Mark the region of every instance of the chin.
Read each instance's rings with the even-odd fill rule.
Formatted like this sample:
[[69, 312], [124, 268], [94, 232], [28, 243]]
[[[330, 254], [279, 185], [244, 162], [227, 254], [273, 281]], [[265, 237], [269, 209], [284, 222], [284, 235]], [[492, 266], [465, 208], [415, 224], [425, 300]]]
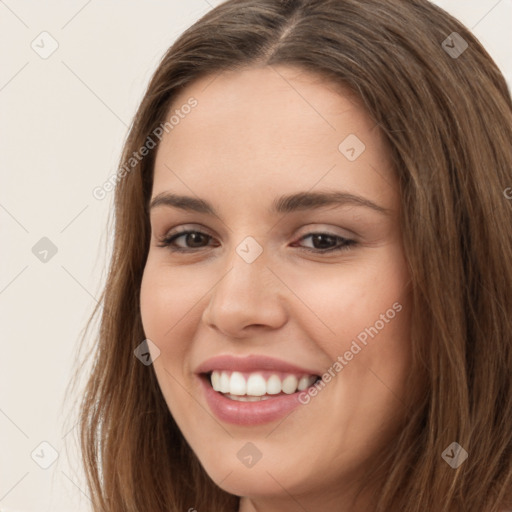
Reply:
[[[305, 492], [306, 483], [321, 486], [321, 482], [315, 482], [315, 475], [299, 474], [296, 467], [285, 467], [279, 460], [279, 456], [269, 453], [266, 449], [266, 455], [259, 460], [251, 467], [247, 467], [237, 459], [233, 462], [221, 461], [213, 457], [208, 460], [200, 459], [201, 464], [211, 479], [224, 491], [237, 496], [256, 497], [274, 497], [282, 495], [285, 490], [294, 495]], [[236, 448], [237, 451], [247, 443], [238, 441]]]

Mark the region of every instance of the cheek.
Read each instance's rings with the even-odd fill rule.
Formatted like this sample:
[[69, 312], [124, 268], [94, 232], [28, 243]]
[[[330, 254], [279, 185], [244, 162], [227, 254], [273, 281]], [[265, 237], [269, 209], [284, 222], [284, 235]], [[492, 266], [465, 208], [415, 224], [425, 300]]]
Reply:
[[[295, 320], [308, 335], [329, 358], [333, 385], [329, 387], [333, 403], [345, 403], [345, 412], [340, 412], [333, 424], [344, 425], [347, 432], [362, 442], [368, 433], [360, 419], [378, 417], [382, 425], [394, 416], [400, 400], [406, 396], [405, 381], [411, 361], [410, 338], [410, 300], [408, 286], [409, 277], [406, 264], [399, 246], [390, 245], [384, 250], [376, 251], [365, 261], [360, 260], [343, 265], [328, 267], [313, 275], [304, 273], [302, 279], [296, 279], [297, 286], [293, 289], [308, 307], [304, 315], [296, 315]], [[344, 415], [347, 410], [359, 411], [359, 414]]]
[[[171, 402], [176, 403], [175, 390], [173, 385], [176, 381], [183, 382], [183, 374], [186, 370], [187, 353], [190, 345], [187, 341], [192, 338], [192, 333], [187, 333], [186, 330], [195, 311], [193, 306], [197, 301], [192, 287], [179, 282], [179, 272], [173, 272], [158, 265], [154, 265], [148, 260], [142, 279], [140, 300], [141, 318], [145, 336], [158, 346], [160, 353], [159, 357], [154, 360], [153, 366], [161, 389], [169, 407]], [[172, 278], [176, 273], [176, 279]]]
[[144, 272], [141, 285], [140, 307], [143, 326], [146, 336], [157, 344], [161, 350], [166, 347], [160, 346], [158, 342], [162, 343], [174, 338], [173, 334], [187, 325], [184, 319], [194, 315], [194, 309], [203, 293], [194, 283], [192, 275], [179, 269], [170, 269], [154, 261], [149, 256]]
[[[351, 261], [338, 265], [328, 265], [313, 272], [297, 271], [296, 275], [288, 276], [290, 282], [294, 283], [293, 290], [301, 302], [302, 315], [296, 315], [295, 321], [301, 322], [302, 329], [309, 332], [311, 339], [322, 340], [323, 349], [335, 359], [340, 352], [349, 349], [352, 340], [359, 335], [362, 340], [366, 337], [371, 338], [366, 330], [377, 324], [377, 330], [391, 334], [392, 343], [398, 342], [404, 336], [396, 336], [402, 329], [406, 315], [396, 309], [401, 309], [405, 311], [408, 276], [405, 264], [400, 252], [393, 246], [389, 246], [387, 250], [375, 251], [375, 255], [365, 261]], [[383, 321], [381, 315], [385, 316]]]
[[190, 385], [185, 376], [189, 373], [188, 362], [188, 354], [191, 347], [190, 341], [193, 337], [192, 327], [199, 310], [197, 304], [200, 297], [204, 294], [187, 277], [188, 273], [178, 269], [171, 269], [148, 257], [141, 284], [140, 304], [142, 322], [145, 336], [155, 343], [160, 350], [160, 356], [153, 361], [153, 367], [162, 392], [170, 411], [175, 417], [186, 417], [183, 407], [189, 400], [189, 395], [185, 389]]
[[174, 297], [173, 288], [166, 286], [163, 273], [159, 273], [148, 261], [144, 271], [141, 286], [140, 305], [142, 322], [145, 335], [159, 346], [160, 350], [162, 348], [158, 341], [164, 339], [164, 333], [172, 327], [176, 309], [177, 302]]

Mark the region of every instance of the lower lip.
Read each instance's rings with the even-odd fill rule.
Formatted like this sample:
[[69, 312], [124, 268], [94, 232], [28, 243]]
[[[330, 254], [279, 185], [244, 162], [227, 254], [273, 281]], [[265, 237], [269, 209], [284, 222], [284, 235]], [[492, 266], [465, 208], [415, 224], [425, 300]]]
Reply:
[[214, 414], [221, 420], [228, 423], [248, 426], [268, 423], [279, 419], [285, 416], [295, 408], [301, 404], [298, 399], [299, 391], [289, 395], [280, 395], [273, 398], [252, 402], [244, 402], [230, 399], [213, 389], [208, 380], [203, 376], [198, 376], [204, 390], [207, 403]]

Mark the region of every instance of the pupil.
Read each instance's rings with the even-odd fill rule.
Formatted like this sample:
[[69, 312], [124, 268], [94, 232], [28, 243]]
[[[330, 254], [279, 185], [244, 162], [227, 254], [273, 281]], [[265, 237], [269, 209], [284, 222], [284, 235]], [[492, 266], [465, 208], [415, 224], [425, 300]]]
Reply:
[[[313, 235], [313, 240], [316, 241], [320, 241], [320, 247], [316, 246], [319, 244], [314, 244], [316, 248], [320, 248], [320, 249], [324, 248], [328, 248], [330, 245], [329, 241], [330, 242], [332, 243], [333, 239], [333, 237], [320, 234], [318, 235]], [[324, 243], [327, 242], [327, 245]], [[322, 241], [324, 242], [322, 245]]]
[[[203, 235], [199, 233], [189, 233], [187, 236], [187, 245], [188, 245], [194, 246], [194, 242], [198, 242], [198, 245], [195, 246], [198, 246], [200, 246], [201, 238]], [[188, 243], [190, 240], [191, 242], [189, 245]]]
[[[320, 249], [329, 248], [334, 241], [332, 236], [320, 234], [316, 234], [318, 235], [313, 235], [314, 247]], [[187, 245], [194, 247], [200, 247], [203, 236], [201, 233], [188, 233], [186, 239], [187, 237]]]

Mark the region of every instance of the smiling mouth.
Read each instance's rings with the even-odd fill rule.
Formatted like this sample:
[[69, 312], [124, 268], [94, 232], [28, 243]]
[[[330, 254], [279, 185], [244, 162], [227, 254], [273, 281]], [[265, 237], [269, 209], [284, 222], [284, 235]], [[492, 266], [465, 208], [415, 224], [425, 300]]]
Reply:
[[201, 375], [216, 392], [231, 400], [243, 402], [256, 402], [273, 399], [281, 396], [294, 394], [305, 390], [321, 379], [319, 375], [309, 375], [305, 374], [301, 375], [281, 372], [262, 371], [248, 372], [242, 372], [223, 370], [215, 370]]

